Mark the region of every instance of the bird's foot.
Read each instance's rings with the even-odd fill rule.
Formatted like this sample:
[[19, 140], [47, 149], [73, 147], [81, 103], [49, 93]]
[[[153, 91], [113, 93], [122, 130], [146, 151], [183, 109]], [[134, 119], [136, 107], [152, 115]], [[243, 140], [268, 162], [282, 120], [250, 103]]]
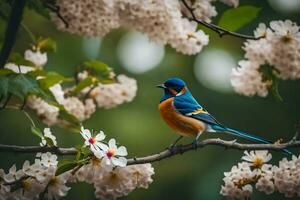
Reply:
[[198, 140], [194, 140], [192, 143], [194, 149], [196, 150], [198, 145]]
[[236, 143], [237, 139], [235, 139], [231, 141], [231, 145], [234, 145]]
[[176, 145], [174, 144], [170, 144], [166, 149], [170, 151], [171, 152], [175, 151], [174, 150], [175, 147], [176, 149]]

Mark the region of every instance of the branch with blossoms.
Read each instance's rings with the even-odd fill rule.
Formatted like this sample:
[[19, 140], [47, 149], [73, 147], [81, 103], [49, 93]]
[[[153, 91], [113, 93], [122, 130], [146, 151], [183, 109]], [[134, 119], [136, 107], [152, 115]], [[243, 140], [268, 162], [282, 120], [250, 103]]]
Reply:
[[[249, 150], [266, 150], [281, 151], [285, 149], [292, 148], [300, 148], [300, 141], [294, 138], [288, 142], [284, 143], [266, 144], [249, 144], [236, 142], [236, 140], [230, 141], [223, 140], [219, 138], [213, 138], [211, 139], [207, 139], [200, 141], [195, 145], [194, 143], [182, 145], [171, 147], [166, 148], [166, 150], [148, 156], [142, 157], [136, 157], [128, 159], [127, 162], [128, 165], [148, 163], [156, 162], [165, 159], [169, 158], [176, 155], [185, 153], [186, 152], [191, 151], [208, 146], [216, 146], [225, 147], [226, 149]], [[76, 155], [79, 151], [75, 148], [65, 148], [53, 146], [26, 146], [10, 145], [0, 144], [0, 151], [4, 152], [23, 153], [28, 153], [49, 152], [54, 153], [58, 155]]]
[[190, 14], [192, 20], [210, 29], [215, 32], [221, 37], [226, 36], [224, 35], [229, 35], [240, 38], [252, 40], [259, 40], [259, 39], [264, 37], [265, 36], [260, 36], [258, 37], [246, 35], [230, 31], [223, 28], [214, 24], [206, 22], [207, 21], [198, 19], [195, 13], [196, 8], [193, 8], [193, 4], [192, 1], [180, 0], [184, 6], [187, 11], [188, 11], [187, 15], [189, 16]]
[[245, 200], [250, 198], [254, 190], [253, 185], [259, 191], [269, 195], [273, 193], [278, 192], [284, 194], [285, 198], [291, 198], [295, 196], [300, 197], [300, 191], [299, 189], [300, 185], [299, 181], [300, 167], [300, 156], [293, 156], [292, 159], [283, 158], [278, 165], [273, 165], [268, 162], [272, 159], [272, 155], [267, 151], [259, 150], [254, 151], [244, 151], [245, 154], [242, 158], [243, 161], [233, 166], [230, 172], [224, 172], [225, 177], [223, 179], [224, 183], [221, 187], [220, 194], [224, 196], [229, 199]]
[[[22, 111], [31, 122], [31, 132], [41, 140], [39, 146], [21, 146], [0, 144], [0, 152], [36, 153], [33, 164], [26, 160], [19, 170], [15, 164], [6, 172], [0, 168], [0, 199], [58, 199], [66, 196], [70, 188], [67, 184], [75, 182], [85, 182], [95, 186], [95, 197], [101, 199], [115, 199], [128, 194], [138, 188], [147, 188], [152, 181], [154, 170], [151, 163], [211, 145], [234, 149], [255, 151], [246, 151], [243, 160], [247, 161], [234, 166], [230, 173], [225, 173], [224, 184], [220, 194], [232, 199], [244, 199], [250, 197], [254, 183], [258, 190], [269, 194], [275, 191], [284, 193], [287, 198], [296, 194], [300, 197], [299, 170], [300, 159], [294, 156], [290, 162], [285, 158], [276, 166], [265, 164], [272, 158], [268, 152], [258, 150], [270, 150], [281, 151], [287, 148], [299, 148], [300, 142], [297, 138], [298, 134], [289, 142], [269, 144], [246, 144], [218, 139], [207, 139], [194, 144], [178, 145], [149, 156], [127, 159], [127, 150], [125, 146], [120, 146], [113, 137], [107, 140], [103, 132], [93, 132], [80, 126], [99, 108], [109, 109], [133, 100], [137, 91], [137, 84], [135, 80], [124, 75], [116, 75], [108, 65], [98, 60], [85, 61], [79, 66], [74, 78], [66, 77], [56, 72], [46, 71], [44, 67], [48, 60], [48, 54], [56, 51], [56, 43], [50, 38], [35, 38], [28, 28], [25, 28], [33, 42], [23, 55], [12, 51], [19, 25], [26, 27], [22, 22], [24, 7], [31, 9], [51, 20], [58, 29], [83, 36], [103, 37], [114, 29], [123, 27], [144, 33], [153, 41], [170, 46], [183, 54], [194, 55], [200, 52], [209, 42], [209, 36], [198, 26], [199, 24], [216, 32], [219, 36], [230, 35], [248, 40], [244, 42], [245, 59], [239, 62], [240, 68], [233, 70], [231, 82], [236, 92], [248, 96], [258, 95], [263, 97], [270, 93], [281, 99], [277, 87], [277, 79], [300, 79], [300, 60], [299, 53], [300, 41], [299, 26], [289, 20], [283, 21], [272, 21], [269, 26], [260, 23], [253, 36], [244, 35], [234, 32], [255, 18], [259, 9], [251, 5], [242, 17], [238, 16], [245, 7], [238, 7], [239, 0], [219, 0], [223, 3], [238, 8], [228, 9], [221, 17], [222, 27], [210, 22], [217, 12], [211, 0], [147, 0], [143, 2], [122, 0], [106, 1], [107, 0], [83, 1], [62, 0], [56, 1], [34, 1], [16, 0], [12, 2], [1, 2], [0, 6], [5, 5], [5, 9], [0, 9], [0, 17], [8, 21], [2, 49], [0, 55], [0, 110], [13, 108]], [[31, 118], [30, 114], [36, 114], [41, 121], [48, 126], [59, 125], [81, 134], [85, 142], [73, 148], [60, 148], [50, 128], [45, 128], [42, 132]], [[227, 24], [241, 24], [233, 30], [224, 28], [224, 19]], [[69, 155], [67, 160], [57, 159], [59, 155]], [[2, 13], [10, 10], [10, 14]]]

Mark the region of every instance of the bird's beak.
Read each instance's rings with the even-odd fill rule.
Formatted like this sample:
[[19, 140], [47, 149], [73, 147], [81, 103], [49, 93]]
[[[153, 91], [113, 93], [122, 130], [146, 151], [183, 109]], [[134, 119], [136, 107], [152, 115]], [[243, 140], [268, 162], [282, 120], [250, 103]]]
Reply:
[[161, 85], [157, 85], [156, 87], [166, 89], [166, 86], [163, 84], [159, 84]]

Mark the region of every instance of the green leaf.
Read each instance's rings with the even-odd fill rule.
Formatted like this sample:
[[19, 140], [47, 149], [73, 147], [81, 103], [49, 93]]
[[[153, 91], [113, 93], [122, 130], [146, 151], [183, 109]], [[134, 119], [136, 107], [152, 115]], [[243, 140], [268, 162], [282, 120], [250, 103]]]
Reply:
[[7, 75], [15, 73], [11, 70], [7, 69], [0, 69], [0, 76], [3, 75]]
[[40, 129], [36, 127], [32, 126], [31, 127], [31, 132], [38, 137], [42, 139], [43, 137], [43, 135]]
[[27, 0], [27, 4], [28, 8], [34, 10], [34, 11], [48, 19], [50, 19], [49, 10], [46, 8], [45, 7], [42, 2], [44, 1], [38, 0]]
[[87, 87], [90, 86], [95, 85], [93, 84], [97, 81], [94, 80], [96, 79], [90, 76], [81, 81], [77, 85], [73, 91], [73, 93], [78, 93], [80, 92]]
[[218, 25], [230, 31], [235, 31], [239, 29], [249, 23], [256, 18], [261, 9], [257, 7], [249, 5], [246, 5], [226, 10], [221, 17]]
[[274, 80], [273, 78], [273, 83], [271, 88], [270, 89], [271, 92], [274, 98], [279, 102], [283, 102], [283, 99], [279, 92], [278, 85], [278, 81], [276, 77]]
[[56, 42], [53, 39], [49, 38], [41, 38], [41, 36], [38, 40], [36, 45], [38, 49], [39, 49], [43, 52], [55, 52], [57, 48]]
[[25, 58], [18, 53], [14, 52], [10, 54], [8, 61], [9, 62], [13, 63], [20, 66], [20, 65], [27, 66], [35, 67], [35, 64], [28, 60], [24, 59]]
[[78, 128], [79, 130], [79, 127], [80, 121], [73, 115], [66, 111], [64, 107], [60, 105], [58, 105], [59, 109], [60, 109], [59, 114], [59, 118], [64, 120], [70, 123], [70, 125], [72, 125], [75, 127], [73, 128]]
[[37, 95], [42, 93], [35, 79], [32, 78], [28, 76], [21, 74], [17, 74], [17, 75], [11, 78], [9, 82], [9, 91], [14, 95], [23, 101], [29, 94], [37, 94]]
[[81, 159], [81, 156], [82, 154], [80, 150], [77, 150], [76, 157], [76, 159], [77, 161]]
[[278, 77], [277, 79], [278, 70], [271, 66], [267, 65], [264, 65], [260, 67], [259, 70], [262, 74], [263, 80], [265, 82], [270, 83], [268, 89], [269, 91], [277, 101], [282, 102], [283, 100], [283, 99], [280, 94], [278, 88]]
[[82, 153], [84, 158], [90, 155], [91, 151], [90, 153], [90, 148], [86, 146], [82, 146], [80, 150], [81, 150], [81, 154]]
[[40, 79], [38, 81], [40, 85], [42, 87], [40, 88], [47, 89], [52, 86], [56, 84], [57, 83], [63, 82], [66, 81], [70, 81], [71, 79], [65, 77], [55, 72], [48, 72], [45, 74], [41, 76], [43, 76], [46, 78]]
[[55, 176], [57, 176], [65, 172], [73, 169], [78, 165], [77, 162], [72, 161], [68, 160], [61, 160], [60, 162], [59, 160], [58, 166], [56, 171]]
[[47, 145], [51, 146], [51, 147], [55, 146], [52, 139], [48, 137], [44, 137], [44, 138], [46, 141]]
[[106, 63], [96, 60], [92, 60], [84, 62], [84, 65], [88, 68], [92, 70], [98, 75], [101, 77], [99, 78], [109, 79], [110, 74], [112, 71], [112, 70]]
[[109, 67], [106, 63], [96, 60], [92, 60], [84, 62], [84, 65], [89, 68], [94, 69], [99, 72], [107, 71], [109, 68]]

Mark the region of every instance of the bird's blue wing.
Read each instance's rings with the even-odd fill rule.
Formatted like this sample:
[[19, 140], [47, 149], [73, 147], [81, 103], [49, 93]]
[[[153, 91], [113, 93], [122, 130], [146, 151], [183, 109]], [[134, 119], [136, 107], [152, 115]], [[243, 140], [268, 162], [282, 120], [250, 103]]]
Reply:
[[202, 107], [194, 98], [188, 90], [185, 94], [175, 97], [173, 105], [176, 110], [177, 111], [182, 114], [186, 116], [194, 118], [202, 121], [209, 124], [214, 125], [220, 125], [220, 123]]

